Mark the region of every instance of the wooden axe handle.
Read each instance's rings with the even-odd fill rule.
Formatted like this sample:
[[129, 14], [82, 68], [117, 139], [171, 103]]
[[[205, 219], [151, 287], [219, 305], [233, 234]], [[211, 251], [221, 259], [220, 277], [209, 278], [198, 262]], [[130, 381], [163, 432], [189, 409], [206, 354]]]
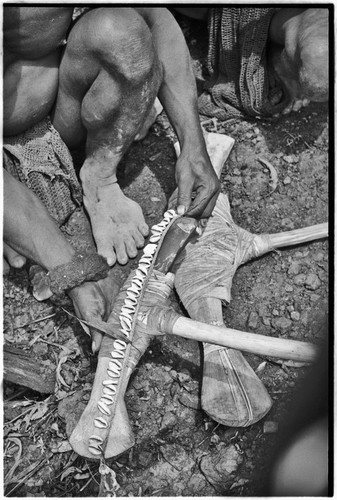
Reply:
[[[200, 341], [255, 354], [274, 357], [301, 362], [310, 363], [316, 359], [319, 347], [311, 343], [303, 342], [290, 339], [277, 338], [253, 333], [240, 331], [222, 326], [217, 326], [193, 320], [180, 315], [168, 307], [154, 306], [147, 327], [150, 327], [151, 331], [156, 331], [165, 334], [172, 334], [189, 339]], [[138, 324], [142, 324], [141, 317], [138, 315]]]
[[189, 339], [206, 342], [255, 354], [302, 362], [312, 362], [316, 359], [318, 348], [314, 344], [293, 340], [273, 337], [241, 331], [229, 328], [211, 325], [196, 321], [180, 316], [174, 323], [172, 327], [172, 331], [168, 332]]

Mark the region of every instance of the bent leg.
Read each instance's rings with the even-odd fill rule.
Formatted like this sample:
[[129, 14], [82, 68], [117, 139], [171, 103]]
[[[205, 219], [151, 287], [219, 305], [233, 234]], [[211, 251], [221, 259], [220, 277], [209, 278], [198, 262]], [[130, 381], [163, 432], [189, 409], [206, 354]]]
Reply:
[[144, 237], [149, 233], [141, 209], [138, 204], [124, 196], [117, 182], [116, 174], [117, 166], [128, 147], [139, 132], [153, 104], [159, 88], [161, 77], [159, 63], [155, 54], [150, 31], [141, 16], [129, 8], [99, 8], [88, 12], [76, 23], [70, 34], [67, 46], [60, 68], [60, 86], [53, 119], [54, 126], [69, 147], [77, 145], [79, 140], [86, 136], [86, 158], [80, 173], [84, 195], [84, 203], [89, 215], [98, 252], [107, 258], [109, 264], [113, 265], [117, 261], [124, 265], [129, 258], [135, 257], [139, 248], [144, 245]]
[[45, 268], [46, 270], [50, 270], [59, 265], [69, 262], [74, 255], [75, 251], [67, 241], [55, 222], [50, 216], [47, 210], [40, 200], [23, 184], [10, 175], [6, 170], [3, 171], [4, 197], [3, 236], [6, 252], [9, 247], [10, 256], [17, 259], [21, 255], [21, 259], [28, 258]]
[[269, 33], [270, 39], [274, 44], [271, 51], [271, 61], [277, 75], [283, 83], [290, 98], [290, 103], [284, 111], [286, 113], [292, 110], [297, 110], [311, 101], [318, 102], [328, 101], [328, 10], [323, 8], [304, 9], [290, 8], [282, 8], [277, 11], [272, 20]]

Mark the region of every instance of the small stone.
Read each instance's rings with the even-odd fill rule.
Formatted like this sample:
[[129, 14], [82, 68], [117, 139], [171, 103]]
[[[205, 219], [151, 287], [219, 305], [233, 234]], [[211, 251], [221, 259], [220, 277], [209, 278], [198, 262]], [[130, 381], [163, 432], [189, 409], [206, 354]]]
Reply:
[[285, 291], [288, 292], [293, 292], [294, 289], [291, 285], [287, 284], [285, 286]]
[[210, 442], [213, 444], [218, 444], [220, 442], [220, 438], [217, 434], [213, 434], [210, 439]]
[[256, 329], [258, 325], [259, 317], [257, 313], [258, 312], [252, 311], [249, 316], [248, 321], [248, 328], [255, 329]]
[[299, 321], [300, 317], [300, 313], [297, 311], [292, 311], [290, 315], [291, 319], [294, 321]]
[[311, 294], [310, 298], [311, 302], [317, 302], [321, 297], [320, 295], [316, 294], [312, 293], [314, 294]]
[[319, 278], [316, 274], [312, 273], [310, 273], [307, 277], [305, 283], [306, 288], [307, 288], [310, 290], [316, 290], [321, 287], [321, 282]]
[[293, 157], [289, 155], [285, 155], [284, 157], [283, 155], [283, 158], [286, 162], [290, 164], [294, 162]]
[[138, 457], [138, 463], [143, 467], [148, 467], [150, 464], [152, 460], [153, 456], [151, 452], [147, 451], [141, 451]]
[[288, 270], [288, 275], [290, 276], [299, 274], [301, 267], [301, 266], [300, 262], [296, 261], [293, 261], [290, 266]]
[[283, 183], [285, 185], [287, 185], [291, 183], [291, 180], [289, 176], [288, 176], [284, 178]]
[[294, 229], [294, 222], [289, 218], [285, 218], [281, 220], [281, 223], [282, 227], [283, 227], [290, 230]]
[[234, 175], [239, 176], [241, 175], [241, 171], [240, 169], [236, 167], [235, 169], [234, 167], [233, 173]]
[[281, 317], [273, 319], [272, 323], [275, 329], [276, 328], [282, 330], [286, 330], [291, 328], [292, 324], [291, 320], [285, 317]]
[[266, 434], [276, 433], [278, 430], [278, 423], [273, 421], [265, 421], [263, 425], [263, 433]]
[[301, 273], [294, 277], [294, 284], [298, 286], [302, 286], [306, 282], [307, 276], [305, 274]]
[[288, 313], [289, 311], [291, 313], [293, 310], [294, 312], [294, 306], [292, 305], [291, 305], [287, 306]]
[[277, 309], [273, 309], [272, 314], [274, 316], [279, 316], [279, 311]]
[[176, 423], [177, 419], [176, 415], [169, 411], [165, 413], [161, 421], [160, 430], [169, 429], [173, 427]]
[[263, 324], [266, 326], [270, 326], [271, 324], [271, 322], [269, 318], [265, 316], [262, 319]]

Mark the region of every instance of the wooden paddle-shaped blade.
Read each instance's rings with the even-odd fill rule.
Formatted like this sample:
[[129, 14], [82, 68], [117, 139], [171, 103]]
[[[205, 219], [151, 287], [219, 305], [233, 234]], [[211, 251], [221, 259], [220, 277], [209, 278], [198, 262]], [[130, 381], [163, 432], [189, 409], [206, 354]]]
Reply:
[[[263, 383], [258, 377], [240, 351], [221, 347], [221, 346], [203, 342], [204, 353], [201, 404], [204, 411], [217, 422], [227, 426], [244, 427], [259, 421], [271, 409], [272, 401]], [[213, 297], [196, 299], [190, 306], [188, 311], [191, 317], [213, 325], [224, 326], [221, 300]]]

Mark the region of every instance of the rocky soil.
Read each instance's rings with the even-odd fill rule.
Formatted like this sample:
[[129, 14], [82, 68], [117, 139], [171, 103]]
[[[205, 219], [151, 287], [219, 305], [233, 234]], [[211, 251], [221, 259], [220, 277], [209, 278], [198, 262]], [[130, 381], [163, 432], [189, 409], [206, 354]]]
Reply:
[[[116, 474], [119, 496], [257, 496], [263, 493], [268, 477], [270, 457], [284, 428], [287, 412], [300, 381], [309, 369], [266, 357], [247, 355], [248, 361], [264, 383], [274, 402], [272, 409], [261, 421], [247, 428], [229, 428], [212, 421], [200, 408], [200, 392], [202, 376], [202, 352], [197, 342], [166, 336], [154, 340], [133, 374], [126, 395], [126, 404], [136, 439], [134, 448], [107, 464]], [[96, 362], [90, 354], [89, 340], [76, 320], [51, 302], [39, 303], [32, 297], [26, 269], [12, 272], [4, 280], [4, 343], [29, 352], [35, 361], [57, 375], [54, 394], [40, 394], [21, 386], [4, 382], [4, 470], [5, 492], [6, 496], [86, 497], [99, 495], [101, 478], [98, 463], [85, 460], [74, 453], [68, 442], [69, 434], [89, 398]], [[222, 190], [228, 194], [235, 223], [254, 233], [280, 232], [328, 221], [329, 164], [328, 104], [311, 104], [308, 108], [273, 121], [233, 121], [222, 123], [212, 119], [203, 123], [205, 130], [229, 135], [235, 139], [235, 144], [221, 175]], [[327, 337], [328, 297], [328, 243], [326, 239], [270, 253], [241, 267], [234, 278], [231, 303], [223, 309], [225, 324], [232, 328], [267, 335], [320, 343]], [[168, 197], [174, 188], [174, 164], [173, 133], [163, 114], [142, 142], [133, 144], [123, 163], [126, 173], [121, 180], [129, 194], [140, 202], [150, 226], [160, 220]], [[198, 27], [183, 25], [192, 53], [198, 43]], [[195, 64], [197, 73], [203, 61], [200, 52]]]

